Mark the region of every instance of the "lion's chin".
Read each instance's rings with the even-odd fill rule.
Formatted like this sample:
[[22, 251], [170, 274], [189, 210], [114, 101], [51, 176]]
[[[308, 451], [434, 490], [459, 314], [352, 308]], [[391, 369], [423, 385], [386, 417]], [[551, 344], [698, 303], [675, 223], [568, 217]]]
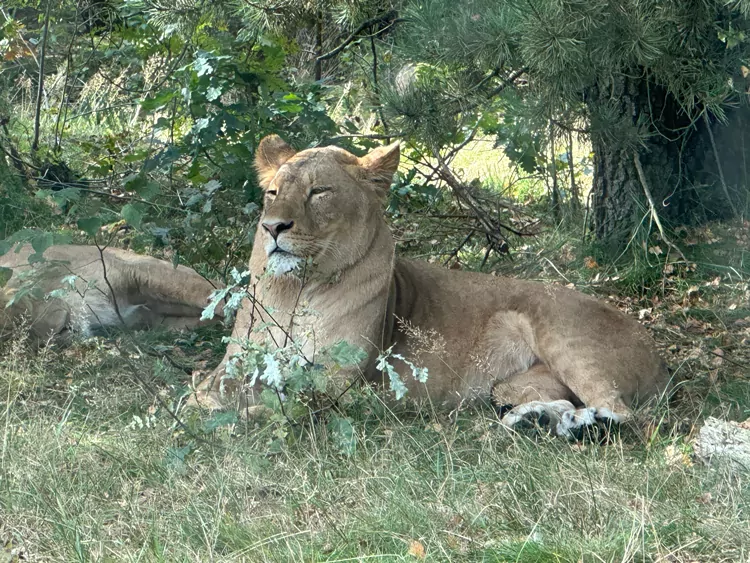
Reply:
[[268, 258], [266, 270], [269, 274], [278, 277], [293, 273], [296, 270], [304, 263], [303, 259], [299, 257], [283, 251], [275, 251]]

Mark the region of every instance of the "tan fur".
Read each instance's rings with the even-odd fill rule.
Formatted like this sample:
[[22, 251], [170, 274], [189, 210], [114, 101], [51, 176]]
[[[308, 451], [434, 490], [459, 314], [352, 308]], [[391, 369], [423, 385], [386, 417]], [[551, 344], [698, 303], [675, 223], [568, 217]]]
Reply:
[[[214, 286], [192, 269], [182, 266], [175, 267], [170, 263], [124, 250], [109, 248], [103, 251], [104, 263], [96, 246], [59, 245], [48, 248], [44, 253], [44, 261], [30, 266], [27, 259], [35, 252], [28, 244], [18, 252], [12, 250], [0, 257], [0, 267], [13, 269], [13, 277], [0, 292], [0, 338], [11, 336], [19, 320], [24, 319], [29, 325], [30, 331], [37, 341], [45, 342], [50, 339], [63, 340], [72, 330], [87, 334], [100, 329], [124, 325], [130, 328], [142, 328], [160, 326], [181, 329], [197, 326], [203, 309]], [[51, 299], [48, 292], [65, 287], [60, 280], [75, 274], [75, 289], [68, 289], [64, 295]], [[10, 307], [6, 307], [15, 292], [33, 283], [35, 297], [28, 294]]]
[[[343, 339], [366, 348], [370, 357], [360, 366], [368, 379], [383, 380], [374, 364], [378, 351], [393, 346], [393, 351], [430, 370], [427, 384], [413, 382], [404, 363], [395, 364], [412, 395], [449, 405], [494, 391], [496, 401], [513, 404], [568, 399], [574, 406], [596, 406], [626, 416], [632, 404], [651, 398], [668, 387], [668, 374], [646, 331], [637, 322], [590, 297], [559, 286], [444, 269], [429, 264], [395, 258], [395, 244], [383, 216], [382, 204], [399, 160], [399, 145], [382, 146], [361, 159], [337, 147], [309, 149], [296, 154], [276, 136], [263, 140], [255, 163], [267, 195], [250, 262], [256, 300], [273, 313], [272, 317], [258, 304], [244, 303], [234, 329], [234, 337], [284, 344], [288, 335], [303, 342], [305, 353], [312, 357], [317, 348]], [[224, 363], [199, 387], [196, 402], [212, 406], [226, 405], [226, 395], [221, 394]], [[278, 235], [277, 246], [297, 257], [298, 269], [282, 274], [274, 265], [290, 263], [287, 255], [268, 257], [274, 246], [273, 236], [261, 224], [292, 224]], [[257, 404], [257, 388], [248, 390], [247, 405]], [[238, 345], [230, 344], [225, 361], [240, 351]], [[251, 329], [274, 321], [284, 328]], [[312, 188], [331, 188], [325, 192], [309, 195]], [[310, 315], [292, 314], [303, 309], [315, 312]]]

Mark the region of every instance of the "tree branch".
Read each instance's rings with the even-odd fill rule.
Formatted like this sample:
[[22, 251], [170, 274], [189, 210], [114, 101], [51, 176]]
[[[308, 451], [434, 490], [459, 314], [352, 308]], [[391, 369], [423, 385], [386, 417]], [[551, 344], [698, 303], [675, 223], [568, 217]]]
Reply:
[[394, 9], [387, 12], [364, 21], [338, 46], [325, 54], [319, 55], [316, 59], [317, 62], [330, 59], [336, 56], [340, 53], [351, 43], [355, 40], [362, 31], [380, 23], [394, 24], [403, 21], [403, 18], [398, 18], [398, 12]]
[[482, 207], [480, 203], [471, 192], [468, 186], [464, 185], [455, 175], [450, 169], [437, 151], [435, 151], [434, 155], [438, 163], [438, 172], [441, 178], [450, 186], [457, 198], [465, 203], [476, 217], [492, 245], [499, 252], [504, 253], [508, 253], [508, 245], [506, 239], [501, 233], [503, 229], [518, 236], [531, 236], [533, 233], [522, 232], [500, 222], [496, 219], [490, 216]]

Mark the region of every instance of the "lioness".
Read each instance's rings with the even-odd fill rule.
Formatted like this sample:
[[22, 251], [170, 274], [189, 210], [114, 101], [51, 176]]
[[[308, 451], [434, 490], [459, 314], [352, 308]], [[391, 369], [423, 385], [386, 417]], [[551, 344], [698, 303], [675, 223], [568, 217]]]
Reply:
[[[232, 334], [237, 339], [267, 340], [281, 346], [289, 337], [302, 339], [305, 356], [311, 358], [316, 347], [344, 340], [362, 347], [370, 354], [360, 367], [369, 380], [383, 379], [374, 364], [379, 350], [389, 349], [429, 371], [426, 385], [411, 380], [406, 363], [394, 361], [412, 395], [447, 404], [492, 393], [497, 402], [514, 406], [501, 420], [509, 426], [540, 420], [562, 436], [599, 421], [619, 421], [629, 416], [633, 404], [653, 397], [666, 389], [669, 375], [645, 329], [632, 319], [590, 297], [563, 287], [451, 270], [395, 257], [395, 245], [382, 209], [400, 157], [398, 143], [379, 148], [360, 158], [338, 147], [314, 148], [297, 153], [277, 136], [269, 136], [258, 147], [255, 164], [266, 196], [249, 266], [258, 302], [243, 304]], [[241, 349], [230, 343], [223, 363], [197, 390], [194, 402], [215, 407], [240, 394], [250, 409], [258, 409], [258, 386], [238, 394], [236, 383], [224, 377], [225, 363]], [[292, 314], [301, 307], [314, 312], [306, 317]]]
[[[175, 267], [167, 262], [120, 249], [108, 248], [101, 253], [96, 246], [59, 245], [50, 247], [43, 253], [44, 261], [30, 265], [27, 258], [35, 252], [30, 245], [25, 245], [17, 252], [12, 250], [0, 257], [0, 267], [11, 269], [13, 275], [5, 287], [0, 289], [0, 338], [9, 336], [16, 320], [23, 317], [28, 319], [30, 331], [38, 343], [52, 339], [63, 341], [74, 331], [85, 335], [104, 328], [122, 326], [133, 328], [164, 326], [179, 329], [194, 327], [199, 324], [202, 311], [215, 286], [192, 269], [182, 266]], [[17, 291], [24, 291], [24, 295], [10, 306], [6, 307]]]

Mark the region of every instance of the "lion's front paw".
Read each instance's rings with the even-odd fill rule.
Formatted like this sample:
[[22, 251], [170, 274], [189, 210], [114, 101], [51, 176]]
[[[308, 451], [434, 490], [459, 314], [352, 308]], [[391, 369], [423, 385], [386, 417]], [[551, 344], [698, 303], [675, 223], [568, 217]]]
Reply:
[[195, 387], [195, 391], [188, 397], [185, 405], [189, 408], [197, 408], [209, 410], [235, 410], [242, 418], [251, 419], [258, 417], [269, 416], [273, 411], [267, 407], [258, 403], [256, 394], [251, 391], [246, 391], [239, 386], [237, 380], [224, 379], [220, 384], [213, 376], [204, 380]]
[[503, 416], [501, 422], [506, 426], [517, 431], [537, 431], [542, 430], [572, 440], [581, 440], [588, 438], [595, 440], [599, 440], [606, 437], [611, 429], [620, 423], [622, 418], [608, 409], [588, 407], [576, 409], [573, 404], [566, 400], [558, 400], [549, 402], [535, 401], [516, 406]]
[[219, 410], [227, 408], [226, 403], [218, 393], [210, 390], [206, 390], [196, 389], [188, 398], [185, 405], [190, 408], [199, 408], [209, 410]]
[[594, 441], [605, 441], [610, 437], [610, 433], [617, 428], [624, 418], [605, 408], [588, 407], [566, 412], [556, 427], [556, 432], [559, 436], [578, 441], [586, 439]]
[[506, 426], [515, 430], [537, 430], [542, 429], [554, 431], [562, 420], [563, 416], [566, 412], [574, 411], [575, 407], [568, 401], [562, 400], [548, 402], [534, 401], [519, 405], [513, 408], [502, 417], [502, 423]]

